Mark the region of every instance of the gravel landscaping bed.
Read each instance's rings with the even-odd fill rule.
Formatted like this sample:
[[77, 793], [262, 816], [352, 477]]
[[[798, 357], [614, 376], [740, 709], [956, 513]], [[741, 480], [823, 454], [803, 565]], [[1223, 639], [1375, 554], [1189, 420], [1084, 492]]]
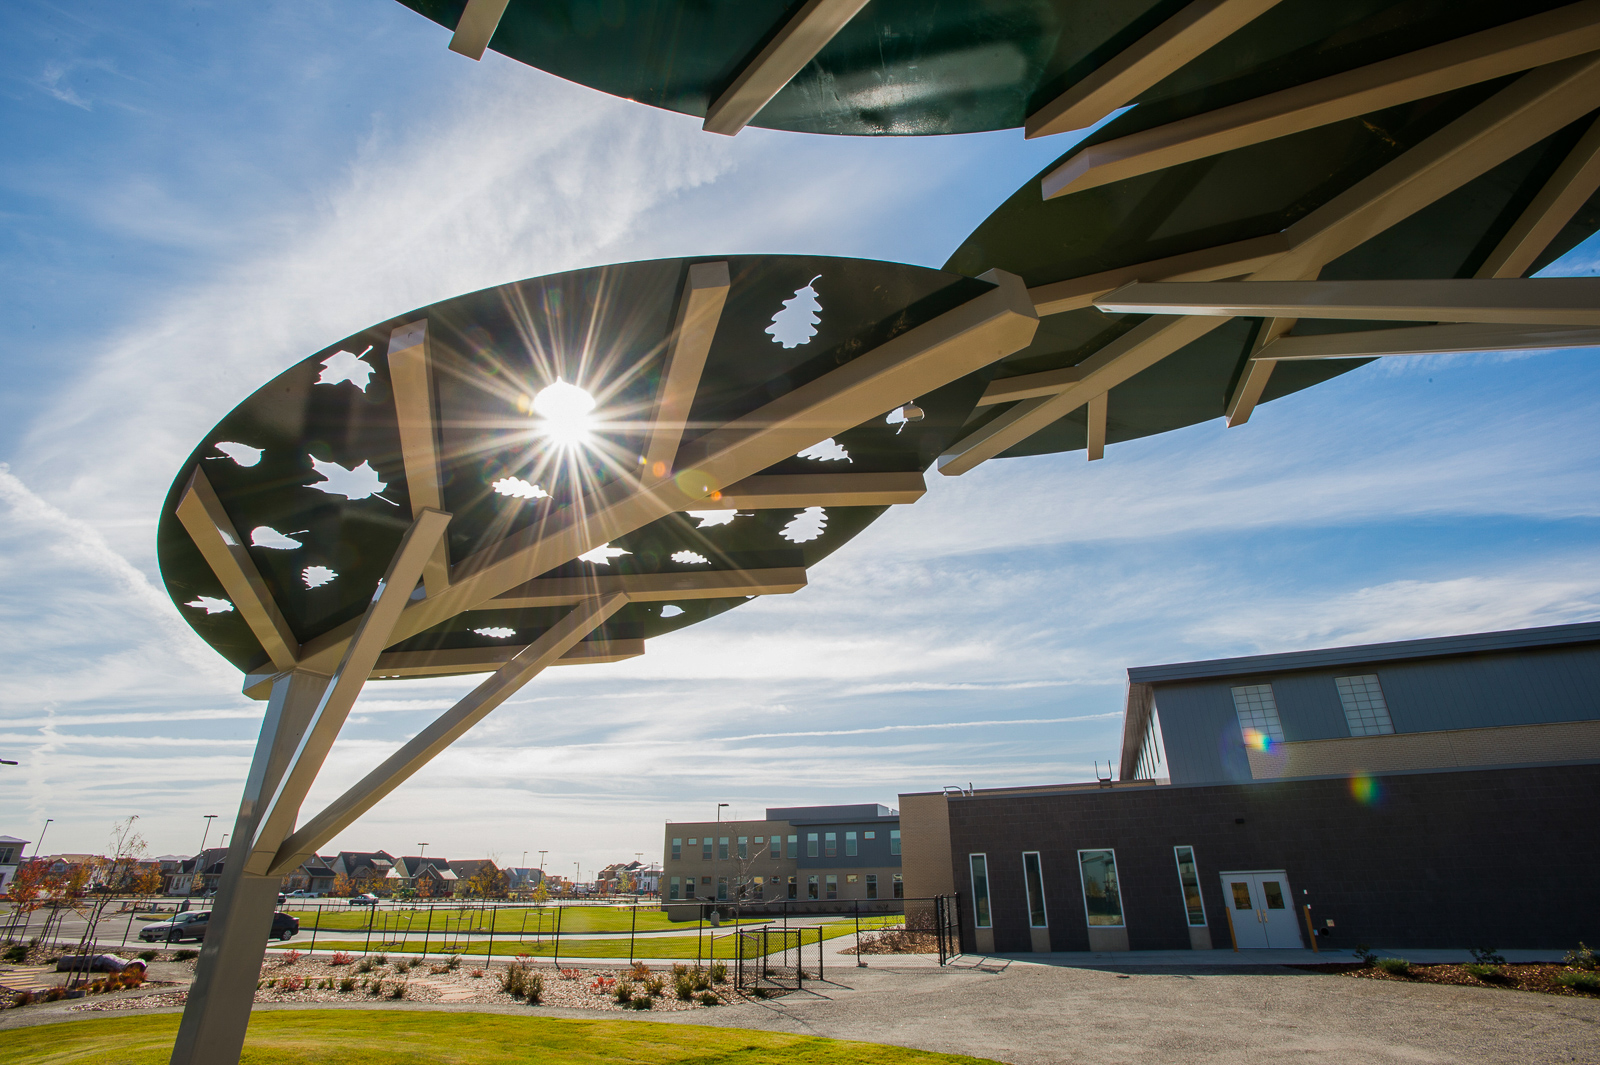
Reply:
[[[1556, 962], [1531, 964], [1477, 965], [1453, 964], [1416, 964], [1403, 971], [1390, 971], [1380, 967], [1355, 964], [1300, 965], [1295, 968], [1366, 980], [1470, 986], [1589, 998], [1600, 997], [1600, 982], [1592, 975]], [[1594, 986], [1590, 988], [1582, 985], [1592, 982]]]

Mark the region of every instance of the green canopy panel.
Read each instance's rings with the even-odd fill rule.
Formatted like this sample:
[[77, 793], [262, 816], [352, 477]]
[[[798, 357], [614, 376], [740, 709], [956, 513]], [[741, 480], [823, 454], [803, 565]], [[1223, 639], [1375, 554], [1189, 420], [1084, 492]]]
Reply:
[[[805, 4], [780, 0], [509, 0], [488, 42], [492, 50], [560, 77], [630, 100], [701, 118], [739, 79], [764, 61], [764, 49], [807, 19], [822, 15], [827, 28], [810, 36], [798, 62], [779, 74], [771, 97], [748, 124], [772, 129], [842, 135], [922, 135], [966, 133], [1017, 127], [1149, 38], [1174, 16], [1185, 17], [1198, 7], [1242, 8], [1218, 43], [1104, 109], [1140, 104], [1100, 136], [1111, 137], [1338, 73], [1560, 6], [1560, 0], [1537, 0], [1511, 5], [1483, 0], [1286, 0], [1280, 3], [1189, 4], [1182, 0], [974, 0], [934, 3], [917, 0], [871, 0], [854, 13], [851, 0]], [[407, 6], [452, 31], [461, 22], [466, 0], [400, 0]], [[830, 9], [843, 12], [841, 27], [826, 17]]]
[[[343, 339], [286, 369], [224, 417], [186, 460], [165, 502], [159, 530], [159, 562], [169, 594], [200, 636], [242, 671], [262, 669], [268, 655], [176, 514], [195, 469], [204, 474], [295, 639], [308, 641], [361, 616], [413, 519], [388, 351], [396, 327], [426, 320], [432, 369], [433, 436], [438, 452], [441, 507], [453, 515], [446, 537], [452, 564], [516, 536], [537, 537], [587, 500], [637, 481], [687, 274], [696, 262], [726, 262], [729, 285], [681, 441], [690, 450], [702, 436], [791, 393], [996, 286], [948, 272], [890, 263], [815, 256], [735, 256], [724, 259], [671, 259], [585, 269], [501, 285], [408, 312]], [[670, 514], [612, 539], [600, 557], [569, 560], [537, 578], [770, 571], [811, 566], [847, 541], [884, 511], [884, 505], [801, 506]], [[762, 475], [910, 474], [914, 484], [960, 430], [989, 375], [977, 371], [918, 396], [895, 396], [880, 415], [761, 471]], [[545, 605], [499, 609], [491, 601], [392, 645], [394, 651], [526, 645], [564, 612]], [[746, 601], [744, 595], [629, 602], [590, 638], [598, 642], [646, 639], [693, 623]], [[597, 402], [589, 442], [563, 452], [537, 433], [532, 398], [558, 379], [588, 391]], [[898, 405], [916, 399], [920, 420], [898, 420]]]

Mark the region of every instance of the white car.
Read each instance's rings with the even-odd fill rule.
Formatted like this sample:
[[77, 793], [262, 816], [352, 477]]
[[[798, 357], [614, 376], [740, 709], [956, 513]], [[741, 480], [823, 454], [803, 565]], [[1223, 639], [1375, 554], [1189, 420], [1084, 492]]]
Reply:
[[320, 897], [319, 893], [301, 889], [287, 893], [286, 899], [312, 899]]

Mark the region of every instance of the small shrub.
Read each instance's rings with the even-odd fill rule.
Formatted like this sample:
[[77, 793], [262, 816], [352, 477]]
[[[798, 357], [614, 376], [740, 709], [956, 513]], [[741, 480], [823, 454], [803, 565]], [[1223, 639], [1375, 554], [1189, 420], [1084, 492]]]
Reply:
[[714, 1006], [719, 1004], [720, 1000], [715, 992], [707, 990], [701, 993], [698, 997], [700, 1004], [704, 1006]]
[[482, 979], [485, 974], [483, 968], [475, 968], [469, 971], [469, 977], [475, 979]]
[[58, 1001], [64, 998], [66, 994], [66, 989], [59, 986], [55, 986], [45, 990], [44, 997], [47, 1002], [53, 1002]]
[[535, 1006], [541, 1002], [544, 990], [544, 978], [542, 973], [530, 970], [525, 979], [525, 996], [528, 1003]]
[[663, 977], [659, 976], [651, 976], [643, 982], [644, 991], [646, 995], [653, 998], [661, 996], [664, 992], [665, 981]]
[[1600, 974], [1582, 971], [1557, 973], [1553, 980], [1558, 985], [1592, 993], [1600, 994]]
[[181, 949], [174, 952], [173, 959], [179, 962], [192, 960], [198, 957], [198, 951], [193, 949]]
[[342, 951], [338, 951], [333, 954], [327, 963], [331, 966], [339, 966], [350, 965], [354, 961], [352, 954]]
[[1376, 963], [1381, 970], [1392, 975], [1401, 976], [1409, 975], [1411, 968], [1411, 964], [1408, 960], [1401, 958], [1379, 958]]
[[3, 954], [3, 959], [7, 962], [20, 964], [26, 961], [28, 953], [28, 947], [23, 944], [12, 944], [5, 948]]
[[1472, 948], [1471, 953], [1475, 963], [1482, 965], [1501, 966], [1507, 964], [1505, 957], [1497, 951], [1486, 948]]
[[148, 963], [154, 961], [158, 956], [159, 951], [147, 949], [139, 952], [137, 956], [140, 959]]
[[561, 978], [575, 981], [581, 978], [582, 973], [580, 969], [574, 968], [564, 968], [559, 970]]
[[751, 989], [750, 994], [755, 998], [764, 1000], [768, 998], [770, 993], [768, 988], [757, 986]]
[[20, 1007], [34, 1004], [38, 999], [38, 995], [35, 991], [25, 990], [18, 993], [15, 999], [12, 1003], [13, 1007]]
[[277, 978], [276, 977], [272, 978], [268, 978], [265, 982], [266, 987], [271, 988], [276, 986], [277, 982]]
[[1503, 979], [1503, 973], [1500, 965], [1476, 962], [1467, 964], [1462, 967], [1471, 975], [1481, 981], [1492, 982]]
[[1580, 941], [1577, 949], [1567, 952], [1564, 958], [1564, 963], [1571, 968], [1591, 972], [1595, 971], [1600, 961], [1593, 950]]
[[612, 995], [619, 1004], [627, 1005], [633, 997], [635, 992], [634, 982], [629, 978], [625, 977], [616, 982], [612, 990]]
[[687, 975], [689, 971], [687, 966], [681, 963], [674, 963], [671, 968], [672, 976], [675, 978], [679, 976]]
[[511, 962], [501, 974], [501, 990], [515, 998], [523, 998], [527, 994], [530, 971], [529, 966], [522, 962]]
[[384, 966], [388, 964], [388, 961], [386, 953], [381, 953], [373, 957], [374, 964], [378, 966]]
[[346, 976], [339, 980], [338, 989], [341, 993], [351, 993], [355, 988], [357, 981], [354, 977]]
[[1377, 963], [1377, 955], [1365, 944], [1358, 944], [1355, 949], [1354, 954], [1359, 963], [1365, 967], [1371, 967]]
[[461, 956], [458, 954], [450, 957], [445, 964], [448, 971], [453, 971], [459, 969], [461, 962]]
[[291, 992], [297, 992], [303, 989], [306, 985], [305, 979], [296, 975], [294, 976], [286, 976], [280, 979], [279, 984], [280, 990]]
[[449, 972], [449, 967], [444, 964], [437, 964], [429, 967], [429, 974], [434, 975], [443, 974]]
[[650, 967], [645, 963], [641, 961], [635, 961], [632, 965], [630, 971], [630, 975], [636, 980], [642, 981], [647, 979], [651, 973]]
[[395, 961], [393, 967], [396, 972], [402, 974], [408, 973], [414, 963], [410, 959], [400, 958]]
[[379, 996], [383, 993], [384, 983], [383, 979], [374, 979], [369, 982], [368, 989], [370, 994], [374, 996]]
[[399, 1000], [404, 999], [406, 995], [407, 985], [405, 981], [397, 981], [389, 992], [388, 997], [395, 1000]]
[[649, 1010], [653, 1008], [653, 999], [647, 995], [636, 995], [628, 1005], [635, 1010]]
[[291, 966], [297, 963], [303, 956], [301, 952], [295, 949], [291, 949], [281, 956], [281, 964], [285, 966]]
[[673, 984], [675, 996], [682, 1001], [692, 1001], [695, 991], [694, 983], [687, 973], [674, 975]]
[[718, 984], [727, 982], [727, 965], [723, 962], [714, 962], [711, 966], [710, 973], [712, 982]]
[[376, 963], [370, 958], [363, 958], [357, 965], [357, 971], [364, 974], [372, 972]]

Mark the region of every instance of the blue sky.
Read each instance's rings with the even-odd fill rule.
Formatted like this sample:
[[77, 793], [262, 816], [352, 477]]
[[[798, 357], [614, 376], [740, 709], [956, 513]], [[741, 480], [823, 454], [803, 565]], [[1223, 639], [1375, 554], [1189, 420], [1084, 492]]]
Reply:
[[[972, 227], [1065, 145], [1023, 142], [1020, 132], [943, 139], [833, 139], [751, 130], [732, 140], [701, 133], [695, 121], [616, 100], [495, 57], [476, 64], [446, 50], [447, 34], [390, 0], [345, 0], [337, 5], [14, 3], [0, 10], [0, 373], [0, 752], [0, 832], [31, 839], [53, 817], [45, 850], [100, 849], [113, 819], [135, 813], [156, 851], [193, 851], [207, 812], [231, 821], [261, 706], [240, 696], [237, 674], [193, 637], [158, 587], [153, 534], [161, 498], [195, 439], [262, 381], [335, 338], [405, 309], [487, 285], [596, 263], [701, 253], [816, 252], [939, 265]], [[932, 475], [928, 498], [892, 512], [815, 571], [804, 593], [767, 599], [658, 642], [630, 663], [549, 671], [334, 844], [502, 857], [547, 848], [552, 870], [655, 852], [663, 821], [813, 802], [894, 800], [899, 791], [1076, 780], [1117, 751], [1126, 666], [1600, 618], [1597, 371], [1593, 351], [1390, 359], [1262, 408], [1238, 430], [1213, 423], [1114, 447], [1092, 467], [1081, 454], [992, 462], [957, 480]], [[330, 797], [469, 687], [460, 680], [370, 686], [311, 800]], [[1550, 272], [1593, 274], [1592, 243]]]

